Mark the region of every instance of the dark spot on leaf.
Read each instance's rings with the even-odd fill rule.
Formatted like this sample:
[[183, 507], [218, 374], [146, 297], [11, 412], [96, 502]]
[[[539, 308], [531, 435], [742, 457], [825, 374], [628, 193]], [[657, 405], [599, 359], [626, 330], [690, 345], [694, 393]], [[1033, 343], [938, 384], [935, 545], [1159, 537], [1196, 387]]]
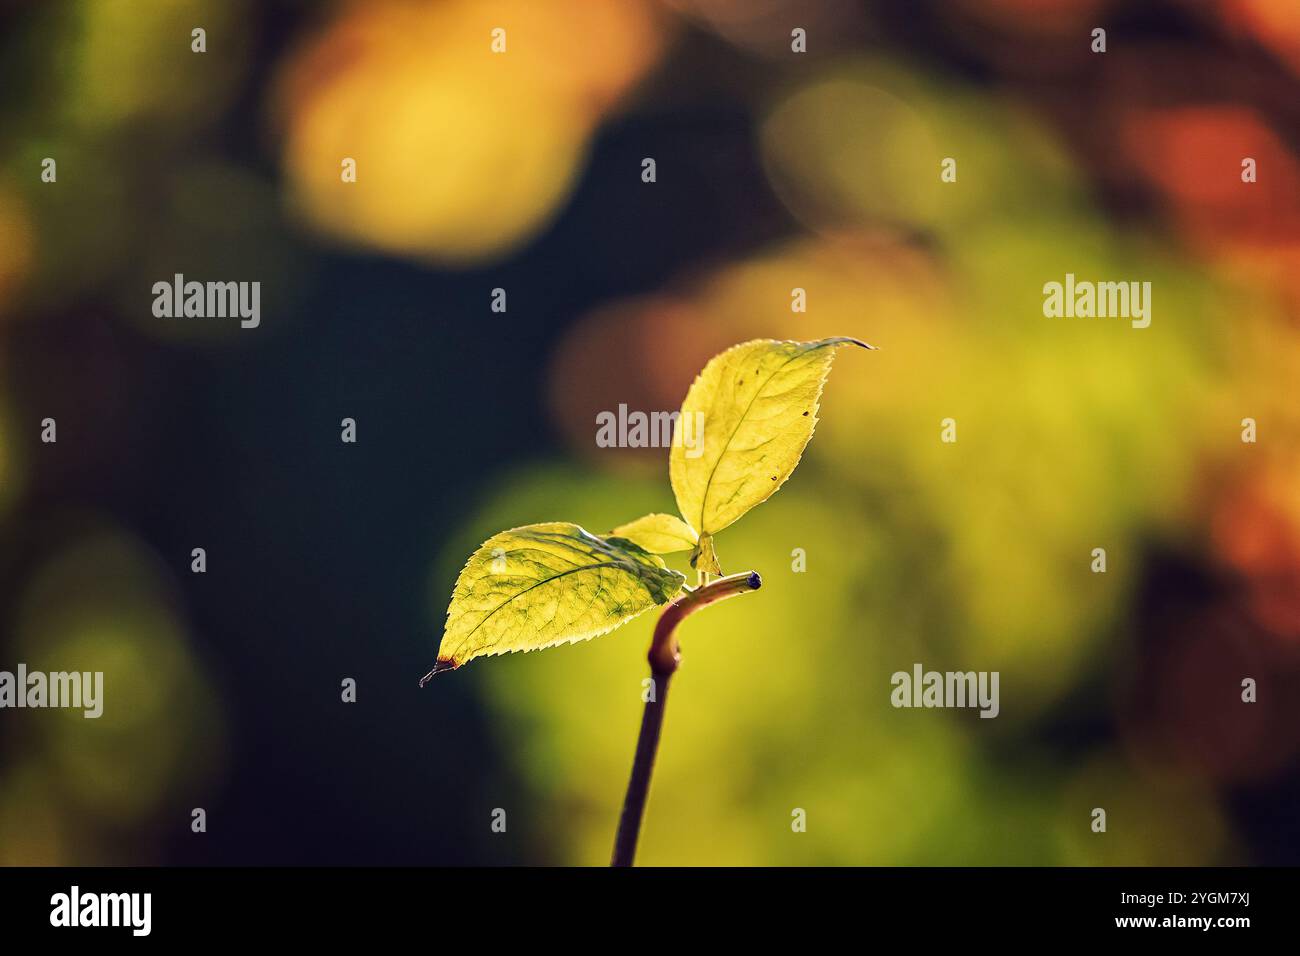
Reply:
[[806, 411], [802, 413], [804, 417], [806, 417], [810, 414], [808, 413], [810, 412]]

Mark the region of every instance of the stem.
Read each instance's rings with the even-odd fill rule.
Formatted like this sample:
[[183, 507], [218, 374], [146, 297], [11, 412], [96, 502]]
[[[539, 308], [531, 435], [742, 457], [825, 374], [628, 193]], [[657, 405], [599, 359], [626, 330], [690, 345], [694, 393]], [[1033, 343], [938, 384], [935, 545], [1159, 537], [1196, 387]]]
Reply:
[[611, 860], [612, 867], [630, 867], [633, 862], [658, 745], [668, 693], [671, 674], [654, 677], [655, 699], [646, 702], [637, 743], [632, 771], [622, 809]]
[[758, 589], [761, 585], [761, 577], [752, 571], [720, 578], [685, 593], [666, 607], [656, 624], [648, 656], [653, 684], [652, 700], [646, 701], [631, 774], [617, 832], [611, 865], [621, 867], [632, 866], [659, 742], [671, 677], [679, 665], [681, 657], [676, 631], [685, 617], [710, 604]]

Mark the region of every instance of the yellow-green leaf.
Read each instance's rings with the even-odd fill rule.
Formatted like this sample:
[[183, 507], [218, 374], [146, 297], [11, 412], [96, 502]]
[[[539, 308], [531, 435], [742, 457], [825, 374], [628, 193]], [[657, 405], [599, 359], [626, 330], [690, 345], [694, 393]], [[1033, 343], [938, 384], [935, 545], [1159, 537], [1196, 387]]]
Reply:
[[665, 554], [692, 549], [697, 545], [698, 537], [692, 528], [675, 515], [654, 513], [615, 528], [608, 536], [627, 539], [652, 554]]
[[690, 558], [690, 565], [697, 570], [720, 576], [722, 570], [717, 557], [712, 536], [707, 534], [700, 538]]
[[791, 475], [814, 431], [819, 399], [837, 347], [850, 344], [873, 348], [852, 338], [839, 337], [804, 343], [758, 339], [735, 346], [710, 360], [690, 388], [681, 409], [679, 422], [702, 412], [703, 440], [690, 449], [675, 440], [670, 453], [670, 479], [682, 517], [703, 537], [717, 533], [772, 495]]
[[434, 673], [456, 668], [475, 657], [532, 650], [588, 639], [610, 631], [649, 608], [669, 602], [684, 584], [684, 575], [666, 568], [662, 560], [627, 541], [611, 541], [591, 534], [575, 524], [558, 522], [523, 526], [491, 536], [469, 559], [455, 585]]

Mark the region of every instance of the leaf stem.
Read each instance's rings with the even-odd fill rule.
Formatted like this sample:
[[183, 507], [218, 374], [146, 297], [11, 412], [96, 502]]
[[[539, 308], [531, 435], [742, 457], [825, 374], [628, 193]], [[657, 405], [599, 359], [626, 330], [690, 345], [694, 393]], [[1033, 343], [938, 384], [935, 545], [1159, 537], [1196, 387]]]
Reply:
[[653, 684], [651, 698], [646, 701], [631, 774], [620, 818], [611, 864], [618, 867], [632, 866], [660, 737], [671, 677], [679, 665], [681, 657], [676, 632], [684, 618], [702, 608], [728, 598], [756, 590], [762, 585], [758, 572], [751, 571], [719, 578], [686, 592], [665, 608], [656, 624], [648, 656]]

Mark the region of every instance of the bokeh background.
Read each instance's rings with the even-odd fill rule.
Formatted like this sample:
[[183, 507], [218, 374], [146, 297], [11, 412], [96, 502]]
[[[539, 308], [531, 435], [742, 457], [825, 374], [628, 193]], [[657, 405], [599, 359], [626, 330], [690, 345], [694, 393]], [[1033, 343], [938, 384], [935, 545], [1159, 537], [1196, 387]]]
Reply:
[[[105, 716], [94, 722], [67, 711], [0, 712], [0, 863], [604, 864], [636, 738], [651, 615], [592, 643], [475, 663], [421, 690], [457, 569], [485, 536], [518, 523], [570, 519], [598, 532], [652, 510], [673, 510], [664, 450], [597, 449], [594, 414], [606, 409], [672, 410], [711, 354], [750, 337], [860, 336], [881, 350], [838, 357], [815, 438], [792, 482], [717, 540], [725, 569], [762, 571], [765, 589], [689, 622], [639, 856], [651, 864], [1165, 864], [1300, 863], [1300, 5], [1272, 0], [888, 0], [370, 0], [354, 3], [229, 0], [55, 0], [5, 5], [0, 70], [0, 668], [105, 670]], [[262, 326], [153, 318], [151, 284], [174, 275], [262, 282]], [[891, 709], [889, 675], [918, 661], [930, 668], [1001, 672], [1001, 714]], [[1043, 318], [1041, 287], [1064, 276], [1153, 282], [1153, 324]], [[957, 158], [958, 183], [939, 183], [939, 160]], [[340, 442], [341, 418], [357, 419], [358, 444]], [[207, 809], [208, 833], [190, 833], [191, 808]], [[1108, 573], [1090, 573], [1092, 548], [1107, 548]], [[1258, 680], [1258, 703], [1240, 702], [1242, 677]], [[190, 573], [191, 548], [207, 549], [208, 572]], [[42, 418], [57, 419], [58, 443], [40, 443]], [[939, 442], [942, 418], [958, 420], [958, 442]], [[492, 28], [506, 28], [507, 54], [490, 53]], [[1088, 828], [1096, 806], [1108, 809], [1108, 834]], [[358, 703], [340, 702], [342, 678], [358, 681]], [[357, 160], [358, 182], [340, 182], [341, 158]], [[1258, 443], [1241, 442], [1242, 418], [1258, 420]], [[1106, 54], [1090, 52], [1093, 27], [1108, 30]], [[57, 159], [57, 184], [40, 181], [42, 158]], [[207, 30], [207, 53], [190, 52], [192, 28]], [[1258, 183], [1240, 181], [1245, 156], [1258, 161]], [[508, 811], [507, 833], [490, 831], [492, 809]], [[641, 182], [642, 158], [657, 160], [657, 183]], [[807, 290], [807, 313], [791, 312], [792, 288]], [[492, 289], [507, 290], [508, 312], [490, 311]], [[791, 52], [793, 28], [807, 30], [807, 53]]]

